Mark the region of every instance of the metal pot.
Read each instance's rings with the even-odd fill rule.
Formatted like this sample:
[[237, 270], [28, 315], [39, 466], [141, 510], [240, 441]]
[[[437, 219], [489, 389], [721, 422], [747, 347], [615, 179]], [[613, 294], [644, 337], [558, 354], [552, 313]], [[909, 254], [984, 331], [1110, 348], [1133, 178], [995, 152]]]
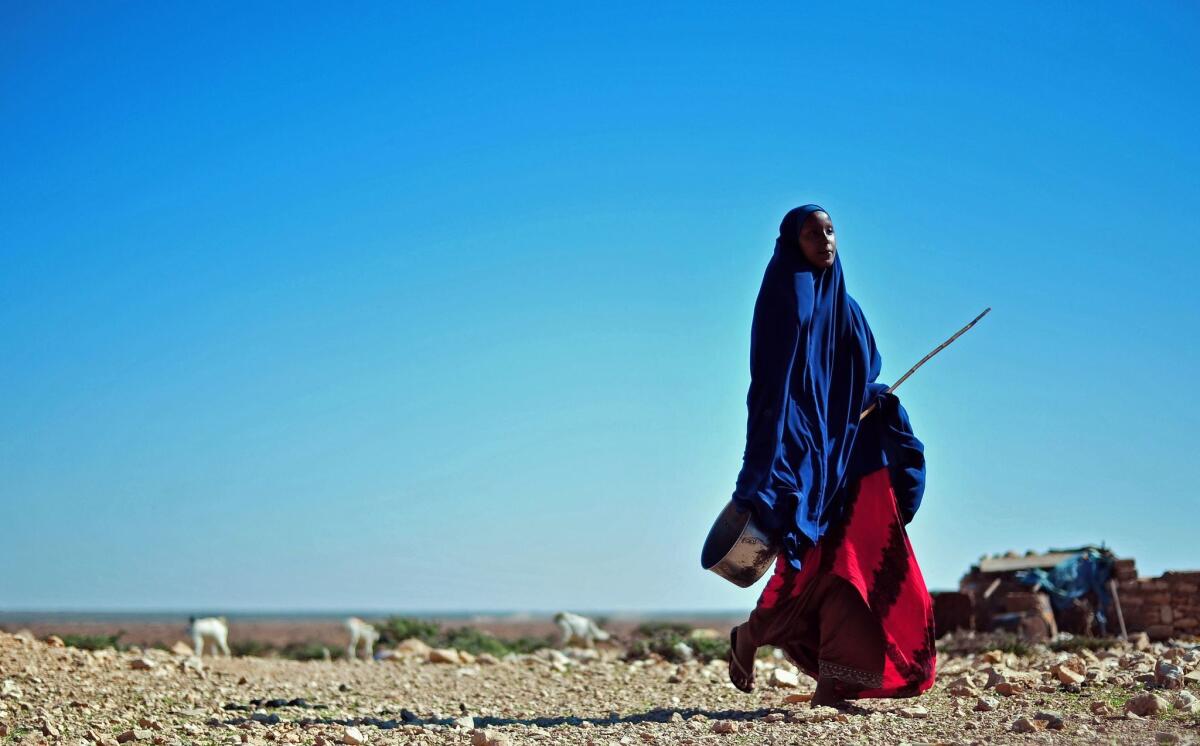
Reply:
[[751, 586], [761, 578], [772, 565], [781, 547], [757, 526], [750, 512], [740, 512], [731, 500], [720, 513], [709, 532], [702, 551], [701, 562], [704, 569], [709, 570], [743, 588]]

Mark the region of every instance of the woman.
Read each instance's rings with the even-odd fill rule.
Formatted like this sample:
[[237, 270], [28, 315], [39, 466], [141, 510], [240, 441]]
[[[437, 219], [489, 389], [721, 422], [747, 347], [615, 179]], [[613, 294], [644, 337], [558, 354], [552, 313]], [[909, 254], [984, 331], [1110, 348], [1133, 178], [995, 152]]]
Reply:
[[[786, 214], [756, 302], [752, 332], [748, 430], [743, 463], [733, 498], [738, 507], [752, 512], [760, 527], [780, 538], [782, 547], [775, 571], [748, 621], [731, 630], [730, 678], [740, 690], [753, 690], [755, 650], [762, 645], [777, 646], [818, 682], [813, 705], [835, 704], [850, 698], [917, 695], [933, 684], [935, 661], [932, 604], [904, 529], [919, 507], [924, 485], [924, 453], [898, 400], [876, 381], [882, 363], [872, 333], [857, 303], [846, 292], [832, 220], [820, 206], [807, 204]], [[877, 409], [860, 422], [861, 413], [874, 402]]]

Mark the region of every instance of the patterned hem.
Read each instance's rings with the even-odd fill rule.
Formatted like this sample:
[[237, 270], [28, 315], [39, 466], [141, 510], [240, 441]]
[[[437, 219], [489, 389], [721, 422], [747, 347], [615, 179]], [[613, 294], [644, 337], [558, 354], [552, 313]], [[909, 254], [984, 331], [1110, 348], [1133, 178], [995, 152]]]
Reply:
[[819, 660], [819, 674], [821, 678], [828, 678], [862, 686], [867, 689], [881, 688], [883, 684], [883, 672], [872, 673], [823, 660]]

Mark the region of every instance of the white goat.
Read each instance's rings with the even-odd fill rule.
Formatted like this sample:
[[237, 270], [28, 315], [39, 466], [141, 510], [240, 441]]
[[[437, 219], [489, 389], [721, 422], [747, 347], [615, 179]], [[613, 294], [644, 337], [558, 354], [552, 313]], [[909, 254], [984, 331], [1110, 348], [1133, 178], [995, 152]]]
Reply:
[[345, 626], [349, 632], [351, 639], [347, 651], [348, 658], [353, 659], [357, 658], [357, 651], [360, 641], [364, 644], [367, 660], [373, 660], [373, 647], [379, 638], [379, 632], [370, 624], [357, 617], [350, 617], [345, 620]]
[[193, 640], [195, 655], [200, 657], [203, 653], [205, 639], [212, 643], [215, 655], [218, 650], [226, 657], [230, 657], [230, 650], [227, 643], [228, 631], [227, 620], [223, 617], [206, 617], [202, 618], [190, 617], [189, 622], [189, 633]]
[[599, 628], [593, 620], [583, 616], [567, 612], [560, 612], [554, 616], [554, 621], [561, 633], [560, 647], [564, 647], [573, 640], [580, 640], [587, 648], [593, 648], [596, 641], [605, 641], [610, 639], [610, 634]]

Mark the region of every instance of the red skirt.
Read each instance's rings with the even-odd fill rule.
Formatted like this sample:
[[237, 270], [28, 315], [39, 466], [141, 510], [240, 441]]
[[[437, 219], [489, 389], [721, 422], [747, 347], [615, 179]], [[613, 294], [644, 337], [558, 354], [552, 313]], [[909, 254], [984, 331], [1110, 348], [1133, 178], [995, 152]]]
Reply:
[[751, 616], [747, 630], [758, 645], [773, 645], [780, 648], [813, 678], [835, 679], [838, 690], [847, 698], [915, 696], [932, 686], [935, 676], [935, 639], [932, 603], [901, 519], [886, 468], [863, 477], [850, 499], [846, 517], [802, 557], [802, 570], [796, 571], [782, 555]]

